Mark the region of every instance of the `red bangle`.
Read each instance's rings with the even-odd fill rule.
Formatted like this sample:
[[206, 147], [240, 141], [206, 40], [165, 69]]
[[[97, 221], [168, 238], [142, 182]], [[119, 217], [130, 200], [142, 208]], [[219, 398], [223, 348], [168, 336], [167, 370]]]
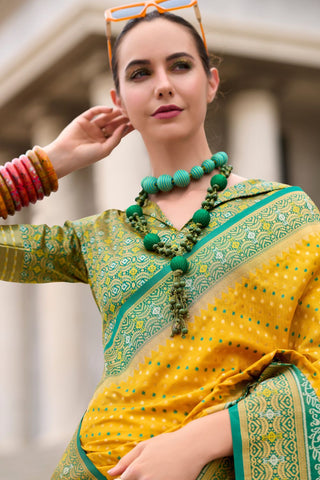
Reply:
[[22, 179], [19, 174], [19, 172], [16, 168], [12, 162], [8, 162], [4, 165], [5, 167], [9, 173], [16, 187], [23, 207], [25, 207], [29, 205], [29, 199], [26, 188], [25, 187]]
[[0, 172], [0, 191], [4, 201], [5, 201], [6, 207], [9, 215], [14, 215], [15, 211], [15, 207], [14, 204], [11, 194], [4, 179]]
[[22, 180], [28, 196], [30, 202], [34, 204], [37, 200], [37, 194], [32, 182], [31, 178], [26, 167], [23, 164], [20, 157], [19, 159], [16, 158], [11, 161], [17, 170]]
[[39, 176], [32, 163], [29, 158], [25, 155], [21, 155], [19, 158], [21, 162], [28, 172], [30, 176], [31, 180], [36, 192], [38, 200], [42, 200], [44, 197], [44, 193], [41, 181]]
[[16, 211], [20, 211], [22, 207], [21, 200], [19, 194], [15, 185], [8, 170], [4, 166], [0, 166], [0, 172], [5, 181], [7, 185], [14, 203], [15, 209]]

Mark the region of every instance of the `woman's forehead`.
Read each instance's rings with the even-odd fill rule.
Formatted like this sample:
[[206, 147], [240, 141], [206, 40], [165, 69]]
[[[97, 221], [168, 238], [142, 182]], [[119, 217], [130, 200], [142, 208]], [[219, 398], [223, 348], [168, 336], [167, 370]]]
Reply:
[[142, 22], [126, 34], [121, 43], [119, 50], [119, 67], [123, 66], [135, 58], [143, 59], [148, 58], [148, 59], [160, 56], [165, 58], [178, 51], [189, 53], [193, 56], [196, 52], [196, 47], [191, 34], [183, 26], [164, 19], [157, 19], [150, 22]]

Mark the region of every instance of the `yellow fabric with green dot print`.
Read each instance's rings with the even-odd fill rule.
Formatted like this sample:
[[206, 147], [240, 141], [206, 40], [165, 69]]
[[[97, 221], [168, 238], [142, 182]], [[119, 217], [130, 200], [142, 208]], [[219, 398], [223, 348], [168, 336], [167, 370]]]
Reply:
[[[102, 315], [105, 358], [104, 374], [75, 435], [54, 474], [53, 479], [112, 479], [106, 472], [139, 442], [182, 427], [186, 423], [224, 408], [230, 408], [235, 460], [222, 459], [204, 467], [198, 480], [258, 478], [314, 479], [320, 463], [320, 449], [315, 442], [317, 433], [313, 426], [320, 420], [319, 396], [320, 319], [320, 213], [309, 198], [298, 188], [254, 180], [244, 182], [221, 192], [208, 227], [194, 249], [187, 256], [190, 268], [185, 277], [190, 312], [187, 338], [171, 337], [170, 293], [172, 274], [167, 260], [143, 249], [142, 238], [129, 227], [124, 213], [115, 210], [75, 222], [67, 222], [63, 227], [27, 226], [0, 228], [0, 279], [31, 282], [65, 280], [89, 283]], [[153, 232], [173, 243], [184, 239], [184, 229], [176, 230], [154, 203], [149, 200], [144, 210]]]

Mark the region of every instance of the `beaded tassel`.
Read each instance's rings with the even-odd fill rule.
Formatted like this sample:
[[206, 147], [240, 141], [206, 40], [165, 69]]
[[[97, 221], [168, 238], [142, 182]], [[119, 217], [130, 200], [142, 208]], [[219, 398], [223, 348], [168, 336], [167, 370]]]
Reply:
[[[171, 337], [179, 333], [183, 337], [188, 333], [188, 329], [186, 325], [186, 320], [188, 316], [187, 299], [185, 288], [186, 283], [182, 276], [187, 273], [189, 265], [187, 260], [184, 256], [185, 253], [191, 252], [203, 230], [209, 225], [210, 219], [210, 213], [213, 209], [218, 196], [218, 191], [222, 191], [227, 185], [227, 180], [232, 170], [231, 166], [226, 165], [227, 160], [227, 156], [224, 152], [220, 152], [209, 159], [204, 161], [200, 167], [193, 167], [190, 173], [190, 178], [198, 179], [202, 177], [203, 173], [210, 173], [215, 168], [219, 168], [219, 174], [214, 175], [211, 179], [207, 194], [201, 208], [195, 212], [192, 218], [192, 223], [188, 226], [185, 240], [181, 242], [179, 246], [174, 246], [169, 242], [164, 243], [157, 234], [150, 232], [147, 221], [144, 216], [142, 209], [148, 197], [148, 192], [144, 190], [145, 185], [150, 193], [155, 193], [160, 190], [165, 191], [163, 187], [164, 182], [162, 177], [166, 177], [165, 180], [170, 183], [168, 177], [170, 176], [162, 176], [157, 179], [154, 177], [147, 177], [142, 182], [143, 188], [136, 200], [136, 204], [129, 207], [126, 212], [129, 221], [134, 229], [143, 236], [144, 247], [149, 251], [153, 251], [170, 259], [170, 265], [173, 272], [173, 284], [170, 293], [170, 305], [173, 315], [172, 330]], [[188, 173], [184, 171], [178, 171], [172, 178], [176, 179], [184, 177], [187, 184], [186, 174]], [[179, 179], [176, 185], [179, 186]], [[174, 186], [173, 180], [171, 185]]]

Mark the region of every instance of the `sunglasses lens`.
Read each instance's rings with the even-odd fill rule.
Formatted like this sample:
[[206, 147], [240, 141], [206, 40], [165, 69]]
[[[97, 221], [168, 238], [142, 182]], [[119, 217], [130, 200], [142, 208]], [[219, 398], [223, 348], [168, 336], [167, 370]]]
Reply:
[[144, 7], [145, 6], [138, 6], [134, 7], [130, 7], [123, 9], [117, 10], [112, 12], [112, 18], [117, 19], [121, 19], [129, 17], [134, 17], [139, 16], [142, 11]]
[[172, 8], [185, 6], [190, 4], [191, 2], [191, 0], [166, 0], [160, 3], [161, 8], [162, 7], [165, 8]]

